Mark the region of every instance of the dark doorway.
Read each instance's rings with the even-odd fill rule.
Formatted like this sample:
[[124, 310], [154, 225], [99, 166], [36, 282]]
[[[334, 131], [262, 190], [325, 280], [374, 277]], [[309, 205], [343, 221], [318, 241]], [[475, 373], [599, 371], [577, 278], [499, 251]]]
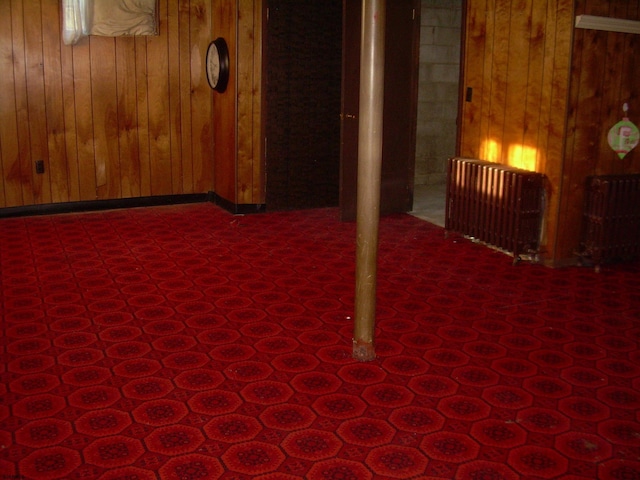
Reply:
[[[383, 151], [380, 194], [381, 198], [380, 213], [385, 214], [411, 211], [413, 202], [413, 195], [418, 87], [420, 16], [420, 0], [395, 0], [386, 2], [384, 96], [383, 117]], [[354, 220], [356, 215], [358, 144], [358, 120], [359, 98], [361, 0], [345, 0], [344, 15], [343, 70], [343, 88], [340, 199], [341, 216], [342, 220]]]
[[266, 62], [266, 201], [268, 211], [338, 206], [339, 200], [340, 134], [342, 23], [342, 0], [268, 0], [265, 58]]
[[[340, 206], [342, 220], [355, 219], [356, 205], [356, 192], [361, 14], [362, 0], [268, 0], [265, 43], [266, 111], [265, 121], [266, 143], [266, 202], [268, 211]], [[420, 0], [395, 0], [387, 2], [386, 13], [384, 128], [381, 197], [381, 213], [408, 212], [412, 207], [415, 152], [420, 14]]]

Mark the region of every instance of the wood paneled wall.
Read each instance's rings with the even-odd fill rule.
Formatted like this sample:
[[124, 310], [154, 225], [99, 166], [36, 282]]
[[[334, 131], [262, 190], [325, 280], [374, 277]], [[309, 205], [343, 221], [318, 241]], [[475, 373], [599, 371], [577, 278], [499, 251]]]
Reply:
[[[623, 103], [628, 103], [630, 120], [640, 126], [640, 35], [580, 29], [575, 29], [570, 79], [569, 106], [559, 219], [562, 228], [558, 228], [557, 247], [558, 256], [568, 258], [577, 247], [581, 232], [586, 176], [593, 175], [640, 173], [640, 146], [621, 160], [608, 145], [607, 136], [610, 128], [623, 118]], [[577, 0], [575, 15], [585, 14], [636, 20], [640, 20], [640, 0]]]
[[639, 52], [637, 35], [574, 30], [575, 15], [580, 13], [638, 19], [638, 1], [616, 0], [475, 0], [467, 2], [464, 49], [461, 117], [459, 135], [460, 155], [484, 159], [544, 173], [549, 181], [543, 244], [545, 262], [558, 265], [575, 260], [573, 253], [579, 246], [582, 215], [584, 180], [587, 174], [638, 170], [637, 152], [630, 156], [624, 167], [606, 144], [606, 132], [620, 118], [622, 103], [627, 101], [640, 120], [640, 106], [638, 102]]
[[[160, 35], [153, 37], [88, 37], [73, 46], [63, 45], [61, 38], [60, 0], [1, 0], [0, 6], [0, 208], [48, 203], [174, 194], [203, 193], [213, 190], [213, 166], [212, 95], [204, 71], [204, 59], [211, 36], [211, 0], [159, 0]], [[44, 160], [45, 174], [37, 174], [34, 167], [36, 160]]]
[[262, 35], [264, 19], [263, 0], [213, 0], [213, 37], [225, 37], [229, 48], [231, 60], [229, 85], [225, 93], [214, 93], [215, 179], [215, 193], [233, 205], [259, 205], [265, 202], [264, 144], [262, 79]]

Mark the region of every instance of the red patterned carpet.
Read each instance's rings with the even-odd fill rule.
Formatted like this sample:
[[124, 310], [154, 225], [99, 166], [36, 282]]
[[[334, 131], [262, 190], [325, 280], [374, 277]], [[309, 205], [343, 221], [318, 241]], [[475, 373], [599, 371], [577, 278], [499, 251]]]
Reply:
[[0, 245], [2, 337], [0, 348], [0, 479], [198, 480], [203, 479], [506, 479], [640, 479], [640, 265], [611, 265], [598, 274], [587, 268], [552, 269], [524, 263], [513, 267], [510, 257], [462, 239], [444, 239], [443, 230], [405, 214], [381, 219], [376, 362], [358, 363], [351, 358], [355, 225], [339, 223], [334, 209], [234, 217], [207, 203], [168, 207], [0, 220]]

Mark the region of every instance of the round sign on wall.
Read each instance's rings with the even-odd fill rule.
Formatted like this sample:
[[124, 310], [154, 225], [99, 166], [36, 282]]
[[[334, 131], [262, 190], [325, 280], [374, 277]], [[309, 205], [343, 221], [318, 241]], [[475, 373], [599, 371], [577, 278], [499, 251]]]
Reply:
[[631, 122], [627, 116], [628, 106], [625, 102], [623, 109], [625, 113], [624, 118], [613, 126], [608, 133], [608, 142], [612, 149], [616, 152], [620, 159], [622, 159], [634, 148], [638, 145], [640, 138], [640, 132], [637, 126]]

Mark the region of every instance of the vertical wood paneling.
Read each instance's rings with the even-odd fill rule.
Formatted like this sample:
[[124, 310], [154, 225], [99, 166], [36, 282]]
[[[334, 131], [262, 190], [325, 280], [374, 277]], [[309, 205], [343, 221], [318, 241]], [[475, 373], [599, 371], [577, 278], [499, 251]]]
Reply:
[[[219, 158], [214, 154], [214, 138], [217, 134], [212, 127], [213, 123], [213, 114], [212, 93], [205, 76], [205, 61], [206, 51], [211, 40], [217, 36], [216, 32], [212, 29], [211, 12], [211, 0], [191, 0], [190, 30], [191, 34], [191, 108], [191, 128], [193, 184], [194, 191], [209, 191], [213, 189], [214, 183], [214, 164], [227, 159]], [[230, 117], [231, 127], [234, 127], [234, 119]], [[185, 77], [184, 81], [188, 81]]]
[[473, 19], [484, 19], [484, 25], [472, 24], [473, 32], [485, 32], [484, 36], [473, 33], [473, 38], [483, 40], [478, 42], [467, 39], [465, 45], [464, 70], [464, 85], [474, 87], [473, 106], [465, 105], [461, 122], [461, 139], [468, 127], [473, 132], [460, 146], [460, 154], [544, 172], [550, 180], [546, 225], [544, 230], [547, 234], [541, 246], [552, 257], [559, 198], [553, 193], [561, 183], [562, 156], [567, 105], [567, 93], [571, 52], [570, 40], [573, 27], [573, 2], [569, 0], [487, 0], [484, 15], [476, 10], [475, 2], [468, 2], [467, 6], [473, 13]]
[[[633, 173], [640, 171], [637, 152], [631, 152], [625, 160], [619, 160], [609, 147], [606, 138], [609, 128], [622, 117], [622, 103], [629, 102], [631, 112], [640, 112], [638, 82], [640, 75], [640, 53], [638, 35], [579, 29], [574, 29], [575, 15], [582, 14], [638, 19], [639, 0], [486, 0], [485, 26], [476, 24], [483, 17], [475, 2], [468, 2], [467, 32], [465, 44], [464, 85], [474, 87], [473, 106], [464, 105], [461, 121], [460, 154], [535, 169], [548, 177], [548, 194], [543, 244], [546, 262], [561, 264], [571, 260], [580, 240], [585, 177], [592, 174]], [[535, 161], [530, 165], [518, 165], [518, 160], [535, 153]], [[520, 159], [514, 157], [514, 146], [520, 146]], [[485, 58], [482, 67], [476, 57]]]
[[170, 128], [170, 109], [169, 64], [167, 38], [168, 19], [167, 0], [158, 0], [158, 7], [159, 24], [162, 35], [155, 37], [147, 37], [147, 49], [148, 53], [147, 74], [149, 101], [149, 132], [151, 163], [151, 195], [164, 195], [172, 193]]
[[[638, 35], [616, 35], [608, 39], [607, 45], [606, 66], [604, 84], [615, 88], [604, 88], [603, 106], [606, 116], [604, 121], [606, 125], [612, 126], [620, 120], [624, 114], [622, 105], [635, 95], [636, 99], [640, 94], [638, 90], [640, 79], [628, 77], [634, 72], [633, 64], [635, 60], [634, 55], [620, 55], [620, 52], [634, 52], [638, 46], [637, 39]], [[638, 19], [638, 1], [613, 0], [610, 6], [609, 15], [613, 17], [634, 19]], [[623, 174], [634, 167], [630, 164], [632, 157], [626, 158], [611, 165], [608, 161], [598, 163], [597, 172], [603, 171], [603, 174]], [[604, 134], [601, 138], [600, 150], [609, 153], [609, 147], [607, 138]], [[636, 118], [636, 123], [640, 123], [640, 114]], [[601, 156], [602, 160], [607, 156]]]
[[[196, 82], [193, 82], [191, 72], [191, 52], [192, 48], [190, 30], [191, 4], [190, 0], [179, 0], [178, 13], [178, 39], [179, 45], [178, 52], [180, 88], [180, 134], [181, 154], [183, 158], [193, 158], [192, 147], [191, 93], [193, 88], [197, 86], [200, 76], [196, 76]], [[182, 191], [194, 191], [194, 165], [187, 162], [182, 168]], [[203, 55], [199, 53], [193, 57], [197, 64]], [[194, 70], [201, 71], [203, 67], [201, 62]], [[199, 44], [195, 40], [193, 46], [197, 49]], [[203, 159], [198, 160], [194, 159], [200, 166]]]
[[[495, 0], [495, 6], [493, 36], [493, 49], [491, 57], [490, 86], [488, 90], [490, 94], [489, 101], [487, 139], [491, 141], [492, 148], [490, 152], [485, 153], [491, 161], [501, 161], [504, 148], [502, 141], [494, 141], [494, 139], [502, 139], [504, 132], [506, 114], [507, 90], [509, 78], [509, 55], [513, 53], [513, 49], [510, 50], [510, 40], [516, 36], [515, 32], [510, 32], [511, 8], [511, 0]], [[509, 112], [510, 116], [516, 112]], [[524, 72], [518, 72], [521, 76]], [[486, 86], [483, 91], [487, 92]]]
[[[622, 60], [622, 78], [621, 82], [619, 104], [627, 102], [634, 106], [634, 111], [630, 113], [637, 125], [640, 123], [640, 90], [638, 87], [640, 75], [640, 56], [631, 54], [628, 52], [640, 52], [640, 35], [625, 35], [624, 40]], [[634, 171], [634, 165], [636, 171], [640, 171], [637, 166], [640, 155], [637, 151], [634, 155], [630, 155], [621, 160], [612, 172], [617, 174]], [[638, 20], [640, 20], [640, 0], [635, 0], [628, 3], [628, 18]], [[627, 2], [620, 1], [624, 6]]]
[[[558, 230], [557, 246], [560, 251], [566, 250], [569, 243], [576, 243], [570, 248], [576, 248], [579, 241], [581, 225], [581, 216], [583, 197], [584, 179], [588, 174], [589, 166], [598, 157], [599, 143], [597, 134], [604, 67], [600, 62], [606, 49], [606, 32], [594, 30], [575, 29], [574, 35], [572, 63], [570, 79], [571, 83], [568, 100], [571, 110], [569, 114], [565, 160], [562, 176], [562, 186], [559, 215], [559, 219], [564, 219], [562, 228]], [[586, 1], [577, 0], [575, 14], [585, 14]], [[590, 12], [597, 15], [607, 15], [600, 4], [600, 9]]]
[[[528, 1], [531, 10], [530, 19], [528, 67], [525, 107], [523, 122], [524, 127], [522, 144], [524, 148], [536, 150], [532, 164], [528, 165], [529, 158], [522, 158], [522, 165], [539, 171], [545, 155], [540, 144], [540, 136], [544, 115], [542, 111], [545, 73], [545, 46], [546, 32], [545, 28], [548, 6], [534, 1]], [[530, 154], [529, 150], [523, 150], [523, 155]]]
[[[582, 29], [576, 29], [572, 47], [573, 57], [570, 76], [570, 89], [568, 103], [567, 147], [565, 151], [561, 200], [558, 218], [559, 223], [556, 249], [558, 258], [568, 258], [579, 246], [581, 231], [586, 177], [590, 175], [640, 172], [638, 152], [633, 150], [622, 162], [608, 145], [606, 136], [609, 130], [622, 116], [622, 104], [628, 101], [631, 112], [640, 113], [638, 82], [640, 75], [640, 52], [635, 45], [637, 35]], [[577, 0], [575, 15], [582, 14], [637, 19], [638, 1]]]
[[487, 0], [487, 6], [485, 16], [485, 27], [486, 37], [483, 45], [478, 45], [478, 49], [468, 54], [470, 55], [465, 54], [465, 58], [469, 58], [474, 55], [477, 55], [483, 59], [482, 72], [482, 86], [478, 96], [475, 97], [474, 102], [480, 104], [480, 117], [478, 120], [480, 124], [480, 136], [478, 139], [478, 144], [474, 150], [478, 152], [476, 156], [486, 156], [481, 151], [489, 132], [491, 121], [490, 108], [492, 103], [493, 75], [493, 67], [494, 49], [496, 0]]
[[[488, 8], [486, 1], [469, 2], [465, 16], [465, 30], [466, 34], [463, 40], [463, 56], [467, 60], [462, 64], [464, 81], [462, 85], [462, 116], [465, 120], [465, 128], [459, 130], [459, 150], [466, 152], [467, 156], [478, 157], [481, 140], [480, 124], [482, 117], [481, 102], [474, 102], [473, 97], [483, 99], [482, 90], [483, 86], [484, 66], [485, 56], [477, 54], [486, 50], [487, 36], [486, 13]], [[471, 99], [467, 99], [467, 88], [470, 88]]]
[[[39, 1], [23, 3], [25, 47], [25, 68], [27, 79], [27, 99], [29, 126], [29, 138], [32, 161], [43, 160], [49, 166], [49, 156], [47, 134], [45, 99], [43, 43], [43, 29], [41, 17], [41, 6]], [[32, 174], [32, 185], [35, 203], [47, 203], [51, 202], [50, 168], [45, 168], [45, 173], [41, 175]], [[34, 173], [34, 166], [29, 169]]]
[[[603, 70], [601, 78], [602, 83], [600, 87], [602, 91], [602, 98], [599, 106], [601, 122], [605, 125], [612, 126], [620, 120], [623, 114], [621, 99], [621, 85], [624, 60], [618, 53], [624, 49], [625, 35], [606, 36], [606, 46], [603, 55]], [[614, 163], [612, 171], [607, 167], [607, 162], [600, 161], [607, 156], [609, 147], [606, 135], [601, 135], [593, 151], [597, 152], [594, 172], [599, 175], [610, 173], [617, 173], [615, 168], [619, 163]], [[626, 18], [628, 11], [628, 1], [621, 4], [620, 0], [610, 2], [607, 15]]]
[[9, 171], [9, 179], [19, 179], [23, 204], [36, 204], [36, 191], [31, 179], [33, 174], [29, 120], [27, 82], [27, 74], [25, 64], [25, 34], [24, 27], [25, 23], [22, 0], [11, 0], [11, 17], [12, 23], [11, 27], [13, 56], [13, 74], [15, 98], [15, 108], [18, 144], [18, 153], [16, 161]]
[[135, 39], [122, 37], [117, 39], [115, 44], [116, 50], [117, 96], [118, 128], [118, 156], [120, 160], [120, 186], [121, 196], [125, 198], [140, 196], [141, 189], [140, 182], [140, 163], [137, 132], [137, 109], [136, 74]]
[[572, 38], [570, 34], [574, 20], [572, 3], [564, 0], [551, 0], [549, 4], [546, 27], [549, 37], [545, 45], [545, 80], [542, 93], [541, 126], [539, 146], [542, 160], [538, 169], [547, 175], [547, 207], [543, 243], [547, 249], [547, 258], [555, 261], [557, 257], [557, 242], [559, 225], [560, 197], [564, 164], [564, 154], [567, 123], [566, 117], [568, 111], [567, 98], [570, 63], [566, 57], [570, 55]]
[[60, 52], [62, 76], [63, 109], [64, 125], [64, 133], [68, 188], [68, 200], [78, 200], [82, 198], [80, 192], [79, 160], [78, 151], [78, 136], [75, 99], [74, 80], [73, 49], [69, 48], [61, 48]]
[[51, 194], [51, 202], [63, 202], [69, 200], [69, 193], [68, 170], [65, 140], [64, 107], [62, 85], [61, 42], [60, 24], [49, 20], [58, 14], [57, 2], [53, 0], [44, 0], [42, 6], [43, 58], [48, 60], [43, 62], [44, 73], [46, 120], [48, 147], [49, 179]]
[[85, 39], [73, 48], [73, 69], [75, 104], [75, 110], [78, 156], [78, 180], [80, 187], [80, 200], [95, 200], [97, 196], [95, 149], [92, 103], [92, 81], [90, 55], [90, 42]]
[[118, 150], [118, 114], [117, 105], [115, 39], [103, 37], [90, 37], [91, 97], [93, 124], [93, 135], [95, 155], [97, 198], [121, 198], [120, 179], [120, 170]]
[[[553, 127], [551, 123], [551, 116], [555, 111], [552, 105], [552, 95], [555, 90], [552, 85], [556, 70], [555, 65], [555, 49], [556, 41], [560, 38], [557, 34], [558, 29], [557, 0], [550, 0], [546, 6], [541, 4], [534, 4], [534, 30], [531, 35], [535, 35], [542, 58], [540, 62], [539, 108], [538, 129], [532, 128], [524, 134], [531, 139], [530, 144], [538, 146], [537, 167], [539, 171], [549, 172], [554, 164], [559, 165], [557, 161], [549, 162], [551, 154], [550, 150], [551, 146], [550, 133], [549, 129]], [[531, 104], [534, 96], [529, 96], [528, 112], [533, 112], [535, 107]], [[531, 115], [531, 122], [535, 122], [535, 116]], [[531, 135], [537, 135], [537, 139], [532, 139]]]
[[216, 159], [214, 172], [215, 192], [223, 198], [234, 204], [238, 204], [237, 174], [236, 170], [237, 138], [237, 124], [236, 120], [237, 108], [236, 96], [237, 68], [236, 54], [238, 46], [236, 24], [238, 16], [237, 7], [237, 0], [214, 0], [213, 17], [213, 38], [224, 37], [228, 46], [230, 58], [230, 75], [227, 90], [222, 93], [214, 92], [214, 125], [215, 137], [214, 154]]
[[13, 79], [15, 59], [12, 45], [11, 2], [0, 2], [0, 69], [3, 73], [0, 77], [0, 160], [0, 173], [4, 181], [0, 183], [0, 207], [11, 207], [22, 204], [22, 177], [20, 169], [19, 145], [18, 136], [16, 99]]
[[[181, 100], [180, 81], [180, 46], [179, 25], [179, 4], [177, 8], [171, 8], [167, 10], [167, 34], [168, 64], [178, 68], [169, 68], [169, 106], [171, 177], [174, 181], [170, 192], [179, 194], [183, 192], [183, 170], [181, 144], [182, 143], [181, 126], [181, 109], [180, 104]], [[172, 45], [178, 48], [168, 48]]]
[[[510, 164], [521, 168], [525, 168], [523, 155], [525, 154], [524, 136], [528, 126], [525, 122], [527, 112], [528, 82], [531, 70], [536, 65], [532, 65], [531, 46], [532, 40], [530, 31], [532, 22], [532, 0], [512, 0], [510, 10], [505, 7], [502, 12], [509, 15], [507, 35], [509, 39], [504, 44], [508, 53], [506, 58], [504, 83], [497, 84], [500, 90], [504, 84], [504, 114], [504, 120], [501, 146]], [[507, 23], [499, 20], [498, 24]], [[503, 104], [499, 100], [497, 104]], [[539, 98], [534, 99], [539, 102]]]
[[256, 26], [254, 22], [254, 0], [239, 0], [238, 17], [238, 45], [244, 46], [238, 50], [237, 75], [238, 103], [238, 141], [237, 154], [238, 190], [237, 203], [252, 203], [253, 195], [253, 178], [254, 164], [259, 162], [260, 158], [254, 156], [253, 131], [254, 127], [253, 118], [254, 103], [252, 94], [254, 87], [253, 67], [255, 46], [253, 40], [253, 33]]
[[262, 115], [262, 42], [263, 0], [213, 0], [213, 38], [222, 37], [227, 41], [230, 57], [230, 77], [227, 89], [224, 93], [215, 93], [213, 98], [214, 112], [213, 134], [215, 139], [214, 149], [215, 165], [214, 176], [215, 192], [224, 199], [236, 205], [264, 203], [264, 185]]
[[[211, 0], [159, 0], [160, 34], [155, 37], [118, 38], [92, 37], [82, 39], [74, 46], [63, 45], [60, 36], [60, 0], [8, 0], [0, 2], [0, 67], [2, 71], [0, 101], [0, 207], [24, 206], [33, 204], [171, 194], [205, 193], [213, 189], [213, 163], [212, 96], [204, 72], [204, 56], [211, 37]], [[45, 174], [36, 174], [34, 162], [41, 159], [45, 161]]]
[[147, 71], [148, 59], [146, 44], [146, 38], [142, 37], [135, 38], [136, 52], [136, 80], [137, 108], [138, 122], [137, 126], [140, 170], [140, 194], [143, 196], [148, 196], [152, 194], [151, 181], [151, 164], [152, 160], [150, 143], [149, 108], [148, 69]]
[[264, 111], [262, 107], [263, 97], [262, 81], [263, 75], [263, 58], [262, 54], [263, 36], [263, 26], [266, 22], [265, 10], [263, 0], [254, 0], [254, 19], [253, 21], [254, 29], [252, 33], [253, 45], [253, 56], [252, 101], [253, 108], [252, 115], [253, 132], [252, 130], [253, 180], [252, 196], [249, 203], [258, 204], [265, 204], [265, 199], [266, 187], [265, 183], [264, 146]]

